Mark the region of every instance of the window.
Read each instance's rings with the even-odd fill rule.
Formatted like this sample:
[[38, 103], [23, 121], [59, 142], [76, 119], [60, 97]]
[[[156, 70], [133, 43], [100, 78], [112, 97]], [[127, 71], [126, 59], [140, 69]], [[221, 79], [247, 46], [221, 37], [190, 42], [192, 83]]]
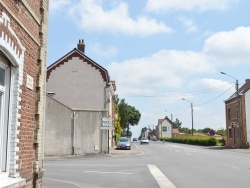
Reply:
[[229, 134], [229, 138], [232, 138], [232, 129], [230, 127], [228, 131], [229, 132], [228, 136]]
[[8, 134], [9, 105], [9, 101], [10, 75], [10, 68], [8, 60], [0, 53], [0, 172], [5, 172], [7, 167], [7, 154]]
[[229, 121], [231, 119], [231, 115], [230, 108], [227, 109], [227, 115]]

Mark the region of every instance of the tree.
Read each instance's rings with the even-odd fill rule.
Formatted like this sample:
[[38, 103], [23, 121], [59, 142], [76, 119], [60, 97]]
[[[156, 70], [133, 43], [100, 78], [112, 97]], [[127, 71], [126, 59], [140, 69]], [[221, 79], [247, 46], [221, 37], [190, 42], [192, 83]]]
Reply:
[[177, 117], [174, 123], [176, 124], [176, 125], [178, 129], [181, 128], [182, 121], [181, 123]]
[[141, 136], [139, 137], [144, 137], [146, 132], [148, 129], [149, 128], [145, 127], [141, 129]]
[[117, 114], [117, 119], [114, 120], [114, 122], [115, 134], [120, 134], [122, 131], [123, 130], [120, 124], [121, 117], [120, 117], [119, 113], [119, 109], [117, 104], [114, 105], [115, 109], [115, 113]]
[[216, 133], [217, 134], [222, 136], [226, 136], [226, 129], [222, 128], [221, 128], [217, 130]]
[[133, 126], [138, 125], [138, 124], [140, 120], [141, 115], [139, 111], [132, 106], [128, 105], [125, 101], [125, 99], [122, 99], [120, 102], [118, 98], [117, 101], [117, 102], [120, 114], [121, 120], [120, 119], [120, 124], [123, 129], [127, 129], [127, 136], [131, 135], [129, 133], [129, 125]]

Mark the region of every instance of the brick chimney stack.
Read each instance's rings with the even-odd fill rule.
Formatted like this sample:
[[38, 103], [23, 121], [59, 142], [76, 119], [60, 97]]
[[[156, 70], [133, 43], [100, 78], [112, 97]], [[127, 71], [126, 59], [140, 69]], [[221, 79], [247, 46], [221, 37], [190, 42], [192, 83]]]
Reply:
[[78, 44], [77, 45], [77, 49], [84, 53], [85, 55], [85, 47], [84, 40], [82, 39], [80, 39]]

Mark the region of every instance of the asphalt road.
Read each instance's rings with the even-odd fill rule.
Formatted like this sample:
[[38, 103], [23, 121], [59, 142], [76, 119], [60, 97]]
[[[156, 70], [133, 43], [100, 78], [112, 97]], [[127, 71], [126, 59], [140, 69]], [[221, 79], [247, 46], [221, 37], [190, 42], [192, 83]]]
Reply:
[[49, 188], [119, 188], [155, 188], [159, 187], [164, 188], [230, 188], [250, 188], [250, 150], [229, 149], [218, 147], [207, 147], [193, 146], [181, 144], [156, 142], [152, 142], [148, 145], [142, 145], [133, 142], [131, 150], [111, 150], [109, 155], [88, 155], [72, 157], [58, 158], [46, 158], [44, 165], [44, 169], [43, 188]]

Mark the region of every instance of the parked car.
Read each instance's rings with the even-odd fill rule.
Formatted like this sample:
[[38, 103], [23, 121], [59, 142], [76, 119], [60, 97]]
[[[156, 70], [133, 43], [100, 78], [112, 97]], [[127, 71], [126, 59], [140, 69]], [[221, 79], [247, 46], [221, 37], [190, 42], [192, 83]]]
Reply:
[[145, 137], [142, 137], [140, 141], [140, 144], [149, 144], [149, 140]]
[[130, 151], [131, 147], [131, 144], [130, 139], [125, 137], [121, 137], [117, 144], [117, 149], [129, 149]]
[[137, 138], [135, 137], [134, 136], [133, 141], [137, 141]]

